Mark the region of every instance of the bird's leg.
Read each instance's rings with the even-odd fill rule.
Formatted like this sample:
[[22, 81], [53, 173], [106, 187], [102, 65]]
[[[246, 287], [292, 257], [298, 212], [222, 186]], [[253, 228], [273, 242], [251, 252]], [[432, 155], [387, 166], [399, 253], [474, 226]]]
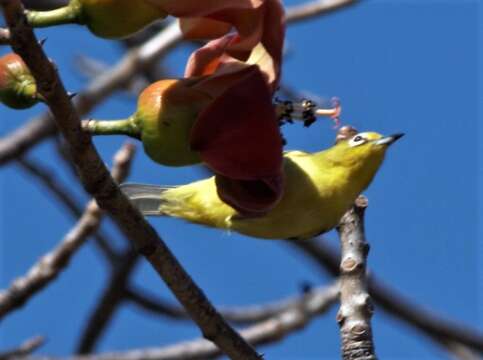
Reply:
[[294, 120], [299, 120], [304, 122], [304, 126], [308, 127], [315, 122], [317, 117], [322, 116], [327, 116], [331, 118], [335, 121], [335, 126], [339, 127], [339, 118], [341, 111], [341, 107], [339, 99], [335, 98], [331, 99], [332, 107], [327, 109], [325, 108], [318, 108], [316, 103], [307, 99], [302, 100], [301, 102], [283, 101], [276, 99], [275, 102], [275, 108], [281, 124], [287, 123], [293, 123]]

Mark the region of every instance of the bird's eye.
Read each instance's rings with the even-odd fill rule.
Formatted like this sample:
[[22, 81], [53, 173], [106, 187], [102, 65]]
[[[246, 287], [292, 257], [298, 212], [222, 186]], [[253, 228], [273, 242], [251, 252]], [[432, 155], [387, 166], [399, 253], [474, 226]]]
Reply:
[[349, 146], [352, 147], [358, 146], [363, 144], [366, 143], [367, 139], [365, 136], [361, 135], [355, 135], [349, 142]]

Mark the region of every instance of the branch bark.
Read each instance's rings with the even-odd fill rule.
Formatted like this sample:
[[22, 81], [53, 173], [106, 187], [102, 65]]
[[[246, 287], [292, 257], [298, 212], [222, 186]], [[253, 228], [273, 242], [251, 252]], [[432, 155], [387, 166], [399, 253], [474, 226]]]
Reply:
[[[303, 296], [292, 296], [292, 297], [276, 301], [270, 303], [245, 306], [232, 306], [226, 307], [218, 306], [218, 308], [226, 320], [238, 325], [248, 325], [266, 320], [279, 314], [291, 308], [299, 306], [300, 302], [303, 301]], [[144, 310], [156, 315], [176, 319], [183, 320], [188, 318], [188, 314], [181, 308], [168, 301], [158, 298], [138, 288], [135, 288], [131, 285], [126, 291], [126, 300], [130, 301], [135, 305]], [[328, 290], [326, 287], [315, 288], [310, 290], [311, 296], [316, 296], [321, 295]]]
[[140, 259], [140, 255], [129, 248], [121, 258], [121, 261], [112, 271], [109, 282], [99, 299], [95, 308], [91, 314], [83, 331], [77, 349], [77, 353], [82, 354], [90, 353], [95, 347], [108, 325], [116, 311], [125, 299], [126, 294], [125, 290], [132, 272]]
[[[12, 311], [19, 308], [23, 305], [33, 296], [52, 282], [69, 263], [70, 260], [80, 247], [85, 243], [86, 239], [96, 231], [100, 224], [102, 212], [93, 199], [86, 207], [82, 216], [77, 223], [64, 238], [57, 247], [47, 254], [42, 257], [37, 263], [33, 265], [26, 275], [15, 280], [9, 288], [0, 292], [0, 319]], [[112, 175], [116, 181], [121, 182], [127, 177], [134, 152], [134, 146], [131, 144], [125, 144], [117, 153], [114, 158], [114, 165], [112, 171]]]
[[[386, 312], [420, 331], [442, 346], [446, 349], [451, 349], [455, 343], [463, 345], [478, 352], [481, 355], [483, 355], [483, 334], [475, 329], [445, 318], [424, 309], [420, 306], [410, 301], [400, 293], [384, 284], [373, 275], [369, 273], [368, 280], [368, 289], [377, 306], [380, 306]], [[315, 262], [324, 272], [327, 271], [335, 277], [339, 277], [339, 269], [340, 257], [338, 253], [333, 250], [323, 242], [312, 241], [289, 242], [293, 246], [315, 261]]]
[[94, 196], [100, 207], [108, 212], [121, 230], [132, 243], [138, 252], [148, 260], [200, 328], [206, 338], [212, 341], [232, 359], [261, 359], [260, 355], [230, 326], [216, 310], [202, 291], [194, 282], [155, 231], [119, 190], [94, 147], [90, 136], [81, 130], [79, 117], [68, 96], [55, 68], [44, 53], [32, 30], [27, 24], [22, 3], [18, 0], [0, 0], [6, 20], [11, 32], [11, 42], [13, 50], [23, 58], [36, 80], [39, 92], [44, 96], [59, 129], [69, 145], [73, 161], [77, 167], [80, 179], [86, 191]]
[[342, 343], [342, 357], [346, 360], [375, 360], [376, 358], [370, 321], [373, 313], [373, 308], [367, 288], [366, 269], [366, 262], [369, 249], [369, 245], [366, 241], [364, 231], [364, 213], [367, 206], [367, 199], [363, 196], [359, 196], [356, 200], [354, 206], [344, 214], [337, 229], [339, 233], [341, 248], [340, 279], [340, 308], [337, 315], [337, 320], [339, 324]]
[[300, 21], [307, 20], [311, 18], [320, 16], [349, 6], [354, 5], [360, 1], [357, 0], [317, 0], [310, 2], [289, 8], [287, 12], [287, 21], [295, 23]]
[[[309, 324], [312, 319], [326, 312], [337, 300], [339, 292], [339, 283], [334, 284], [320, 291], [307, 293], [303, 296], [292, 306], [266, 320], [257, 323], [239, 332], [246, 340], [255, 345], [260, 345], [272, 343], [280, 340], [292, 333], [302, 329]], [[217, 358], [222, 355], [219, 349], [209, 342], [203, 339], [196, 340], [184, 342], [167, 347], [147, 349], [134, 350], [122, 353], [110, 353], [87, 355], [69, 358], [68, 360], [202, 360]], [[39, 358], [33, 357], [29, 360], [61, 360], [54, 358]]]
[[43, 345], [45, 341], [44, 337], [40, 336], [35, 337], [27, 340], [16, 349], [10, 350], [4, 352], [0, 352], [0, 360], [10, 360], [16, 359], [27, 356]]
[[[46, 168], [40, 165], [38, 161], [34, 161], [24, 158], [19, 158], [17, 161], [21, 168], [31, 175], [39, 180], [59, 201], [68, 211], [74, 219], [79, 219], [83, 214], [83, 209], [75, 200], [72, 196], [71, 192], [64, 186], [60, 182], [57, 177]], [[119, 256], [109, 243], [108, 236], [101, 232], [98, 226], [97, 230], [93, 234], [96, 244], [104, 254], [106, 259], [112, 264], [118, 260]], [[124, 181], [125, 177], [116, 180], [118, 183]], [[122, 155], [122, 149], [120, 154]]]
[[10, 42], [10, 34], [9, 30], [4, 28], [0, 28], [0, 45], [8, 45]]

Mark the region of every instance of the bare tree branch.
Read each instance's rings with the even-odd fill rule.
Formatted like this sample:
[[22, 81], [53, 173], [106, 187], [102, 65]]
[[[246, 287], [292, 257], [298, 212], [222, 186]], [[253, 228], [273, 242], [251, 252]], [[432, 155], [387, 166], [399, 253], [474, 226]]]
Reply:
[[[11, 32], [11, 47], [23, 58], [36, 80], [39, 93], [45, 98], [59, 129], [69, 144], [73, 161], [76, 165], [82, 183], [87, 192], [94, 196], [100, 207], [108, 211], [121, 230], [132, 243], [138, 252], [145, 256], [198, 325], [206, 338], [211, 340], [232, 359], [261, 359], [257, 353], [221, 316], [198, 287], [154, 230], [121, 192], [107, 170], [99, 155], [93, 146], [90, 136], [81, 130], [79, 117], [55, 69], [41, 48], [32, 30], [27, 24], [22, 3], [18, 0], [0, 0], [6, 20]], [[147, 49], [143, 56], [148, 56], [151, 49]]]
[[[148, 293], [140, 288], [131, 285], [126, 287], [124, 295], [125, 299], [142, 310], [146, 311], [152, 314], [170, 318], [184, 320], [189, 319], [188, 315], [184, 309], [166, 300], [159, 298], [154, 295]], [[226, 320], [231, 321], [223, 312], [219, 306], [218, 308]]]
[[[458, 343], [483, 354], [483, 336], [478, 330], [441, 317], [424, 309], [406, 298], [395, 290], [390, 288], [379, 280], [373, 275], [369, 273], [368, 280], [368, 285], [369, 291], [376, 304], [389, 314], [417, 329], [447, 349], [449, 344]], [[323, 242], [311, 241], [290, 242], [291, 245], [300, 250], [309, 257], [313, 259], [320, 268], [327, 271], [335, 277], [339, 277], [339, 265], [340, 259], [339, 255]]]
[[36, 145], [48, 137], [53, 135], [56, 133], [56, 129], [55, 125], [50, 118], [49, 114], [47, 112], [42, 116], [34, 119], [11, 132], [0, 139], [0, 166], [24, 154], [28, 150]]
[[[298, 306], [303, 299], [301, 296], [292, 296], [292, 297], [265, 304], [259, 304], [248, 306], [228, 307], [218, 306], [219, 311], [223, 315], [225, 319], [235, 324], [242, 325], [247, 325], [266, 320], [290, 308]], [[186, 311], [166, 300], [158, 298], [154, 295], [148, 294], [143, 290], [137, 287], [131, 286], [126, 291], [126, 300], [130, 301], [135, 305], [146, 311], [160, 316], [183, 320], [188, 318]], [[309, 290], [311, 294], [323, 294], [326, 290], [326, 286]]]
[[[106, 287], [88, 321], [76, 351], [82, 355], [92, 351], [119, 307], [125, 299], [145, 310], [158, 315], [175, 319], [185, 320], [190, 319], [186, 310], [167, 301], [155, 297], [138, 288], [128, 285], [130, 276], [139, 258], [136, 253], [128, 250], [121, 258], [121, 262], [116, 267], [111, 275], [109, 283]], [[262, 305], [234, 307], [217, 307], [225, 319], [235, 324], [245, 325], [266, 320], [300, 303], [300, 297], [294, 297]], [[312, 294], [325, 292], [325, 288], [311, 290]]]
[[121, 262], [113, 269], [108, 285], [104, 290], [88, 320], [84, 330], [81, 335], [77, 350], [78, 354], [86, 354], [91, 352], [94, 348], [107, 327], [113, 316], [125, 298], [125, 291], [130, 277], [137, 263], [140, 258], [138, 253], [129, 248], [121, 258]]
[[[58, 180], [56, 176], [47, 169], [42, 166], [36, 161], [32, 161], [25, 158], [20, 158], [16, 160], [20, 166], [27, 172], [38, 179], [59, 201], [70, 213], [73, 218], [77, 219], [81, 217], [83, 213], [83, 211], [79, 204], [74, 200], [70, 191]], [[110, 245], [106, 235], [104, 234], [98, 229], [93, 235], [99, 248], [101, 249], [106, 256], [104, 257], [112, 263], [116, 262], [119, 256]], [[119, 180], [123, 181], [124, 179]]]
[[480, 355], [474, 350], [466, 346], [456, 342], [447, 341], [440, 343], [455, 360], [481, 360], [482, 356]]
[[[45, 255], [35, 264], [31, 268], [26, 275], [15, 280], [9, 288], [0, 292], [0, 319], [11, 311], [19, 308], [34, 295], [41, 290], [57, 277], [60, 273], [68, 264], [71, 258], [84, 243], [86, 239], [96, 231], [100, 224], [102, 212], [93, 199], [86, 207], [84, 213], [77, 223], [69, 232], [56, 248], [49, 253]], [[130, 163], [134, 154], [134, 146], [128, 143], [122, 147], [114, 157], [114, 163], [112, 174], [116, 181], [123, 181], [126, 177], [129, 171]]]
[[359, 196], [356, 200], [354, 206], [344, 214], [337, 229], [339, 233], [341, 246], [340, 281], [340, 308], [337, 315], [337, 320], [340, 326], [343, 360], [371, 360], [376, 359], [370, 321], [373, 312], [373, 308], [367, 288], [366, 273], [366, 260], [370, 245], [366, 241], [364, 231], [364, 212], [367, 206], [367, 199], [363, 196]]
[[4, 28], [0, 28], [0, 45], [8, 45], [10, 42], [10, 34], [9, 30]]
[[355, 5], [359, 0], [316, 0], [311, 2], [291, 7], [287, 11], [287, 22], [296, 22], [306, 20], [311, 18], [320, 16], [351, 5]]
[[[254, 345], [263, 345], [279, 341], [294, 332], [302, 329], [306, 326], [316, 317], [324, 313], [337, 301], [339, 292], [339, 285], [337, 282], [332, 285], [323, 289], [305, 294], [293, 302], [291, 306], [267, 319], [245, 329], [240, 332], [246, 340]], [[135, 350], [122, 353], [114, 353], [96, 354], [72, 357], [68, 360], [190, 360], [213, 359], [222, 355], [219, 349], [210, 342], [203, 339], [200, 339], [181, 343], [167, 347]], [[57, 358], [45, 357], [31, 357], [30, 360], [53, 360]]]
[[45, 338], [41, 336], [37, 336], [26, 341], [17, 348], [15, 349], [0, 353], [0, 360], [10, 360], [15, 358], [24, 357], [30, 354], [44, 344]]

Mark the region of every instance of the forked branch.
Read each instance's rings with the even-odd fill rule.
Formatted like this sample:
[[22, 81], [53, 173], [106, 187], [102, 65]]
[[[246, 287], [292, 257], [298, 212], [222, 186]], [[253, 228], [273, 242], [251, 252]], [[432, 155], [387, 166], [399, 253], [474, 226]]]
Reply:
[[344, 360], [372, 360], [376, 359], [372, 335], [371, 320], [373, 308], [367, 288], [366, 263], [369, 247], [364, 235], [364, 213], [367, 206], [367, 199], [363, 196], [359, 196], [356, 200], [354, 205], [342, 218], [338, 227], [341, 246], [340, 279], [340, 307], [337, 317], [340, 329], [342, 344], [342, 355]]
[[80, 119], [70, 99], [55, 68], [43, 51], [32, 30], [27, 24], [21, 0], [1, 0], [1, 4], [11, 33], [11, 44], [14, 51], [22, 57], [36, 80], [39, 93], [45, 98], [60, 131], [69, 145], [71, 156], [78, 170], [80, 179], [86, 191], [94, 197], [101, 208], [107, 211], [138, 252], [148, 260], [200, 328], [206, 338], [212, 341], [232, 359], [260, 359], [261, 357], [221, 316], [153, 229], [122, 193], [112, 178], [92, 143], [90, 136], [81, 130]]

